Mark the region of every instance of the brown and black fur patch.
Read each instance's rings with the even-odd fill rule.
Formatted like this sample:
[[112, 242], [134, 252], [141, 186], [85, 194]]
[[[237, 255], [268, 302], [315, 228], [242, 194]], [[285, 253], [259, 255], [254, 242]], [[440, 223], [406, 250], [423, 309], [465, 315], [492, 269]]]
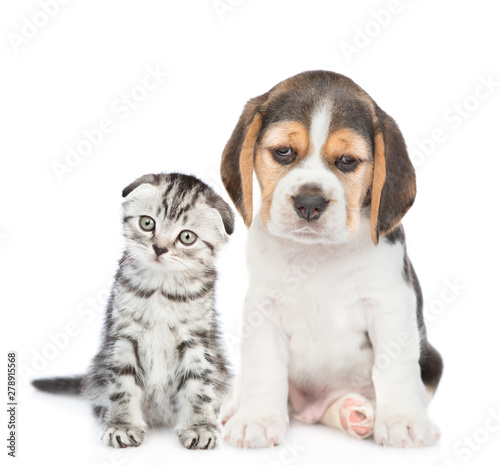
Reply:
[[413, 266], [406, 252], [406, 240], [403, 226], [399, 225], [383, 238], [393, 244], [400, 241], [404, 248], [404, 253], [403, 276], [405, 280], [414, 290], [416, 297], [416, 307], [417, 323], [420, 335], [420, 357], [419, 361], [421, 372], [421, 378], [429, 393], [433, 394], [437, 388], [441, 378], [443, 370], [443, 361], [441, 356], [437, 350], [428, 342], [423, 312], [423, 296], [420, 284]]
[[[269, 199], [277, 182], [276, 176], [282, 176], [288, 171], [269, 167], [266, 159], [268, 151], [264, 148], [266, 139], [278, 126], [299, 125], [309, 132], [313, 110], [326, 102], [331, 102], [332, 113], [329, 131], [354, 135], [349, 141], [344, 137], [346, 146], [363, 145], [368, 148], [370, 163], [374, 164], [369, 176], [361, 176], [357, 183], [360, 191], [350, 196], [350, 203], [352, 228], [356, 227], [356, 216], [363, 205], [371, 205], [372, 239], [376, 245], [380, 236], [389, 233], [399, 222], [414, 201], [416, 190], [415, 177], [403, 137], [395, 121], [380, 108], [367, 93], [350, 79], [340, 74], [327, 71], [309, 71], [294, 76], [279, 83], [266, 93], [248, 102], [223, 152], [221, 167], [222, 181], [248, 227], [252, 220], [252, 176], [250, 171], [258, 167], [257, 173], [265, 201], [263, 212], [264, 217], [269, 214]], [[303, 136], [303, 146], [308, 144]], [[354, 215], [353, 207], [359, 211]], [[332, 155], [326, 154], [326, 161]], [[272, 177], [268, 185], [266, 179]]]

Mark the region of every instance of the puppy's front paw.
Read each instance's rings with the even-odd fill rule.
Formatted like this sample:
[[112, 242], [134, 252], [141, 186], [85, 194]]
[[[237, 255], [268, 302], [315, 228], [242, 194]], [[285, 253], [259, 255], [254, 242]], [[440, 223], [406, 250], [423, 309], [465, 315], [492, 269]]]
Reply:
[[221, 431], [219, 425], [207, 422], [207, 423], [192, 424], [185, 428], [181, 428], [177, 430], [178, 437], [181, 444], [188, 449], [214, 449], [220, 444], [221, 436]]
[[429, 417], [426, 412], [423, 410], [410, 413], [401, 413], [377, 412], [374, 430], [374, 438], [377, 443], [395, 447], [420, 447], [433, 445], [440, 439], [440, 433], [439, 429]]
[[226, 423], [224, 429], [224, 440], [234, 447], [249, 447], [253, 448], [270, 447], [283, 443], [288, 426], [288, 415], [284, 414], [280, 415], [271, 413], [267, 414], [263, 413], [256, 413], [250, 414], [237, 411]]
[[142, 444], [145, 434], [145, 429], [138, 426], [117, 423], [115, 424], [109, 423], [111, 424], [107, 424], [101, 436], [101, 441], [108, 446], [117, 448], [136, 447]]

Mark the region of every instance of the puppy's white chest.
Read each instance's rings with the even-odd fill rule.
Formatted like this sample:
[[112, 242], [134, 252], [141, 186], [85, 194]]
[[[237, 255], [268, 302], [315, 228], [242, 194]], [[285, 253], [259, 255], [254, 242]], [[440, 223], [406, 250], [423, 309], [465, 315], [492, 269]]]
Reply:
[[[308, 246], [292, 243], [285, 243], [272, 237], [259, 225], [252, 225], [248, 254], [251, 283], [248, 298], [257, 304], [272, 296], [273, 312], [271, 316], [277, 331], [281, 332], [287, 346], [289, 378], [299, 386], [305, 386], [318, 392], [348, 386], [354, 379], [358, 386], [372, 386], [371, 371], [373, 364], [373, 352], [368, 334], [368, 320], [373, 303], [379, 299], [381, 289], [405, 286], [400, 269], [391, 265], [402, 259], [403, 250], [395, 246], [388, 247], [382, 243], [374, 247], [369, 238], [351, 242], [350, 246], [329, 247], [321, 245]], [[359, 227], [369, 228], [364, 220]]]
[[340, 386], [355, 373], [360, 376], [369, 371], [373, 361], [373, 355], [367, 334], [366, 303], [355, 295], [344, 292], [345, 286], [340, 280], [336, 285], [324, 279], [325, 275], [321, 269], [317, 275], [311, 275], [311, 282], [306, 282], [295, 292], [291, 293], [291, 299], [281, 308], [282, 316], [282, 327], [288, 341], [289, 363], [289, 378], [299, 383], [321, 390]]

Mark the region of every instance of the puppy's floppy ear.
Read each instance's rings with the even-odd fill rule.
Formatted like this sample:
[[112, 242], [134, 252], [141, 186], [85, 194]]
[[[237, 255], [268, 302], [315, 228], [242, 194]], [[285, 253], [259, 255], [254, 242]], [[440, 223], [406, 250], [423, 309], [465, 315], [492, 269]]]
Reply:
[[371, 191], [371, 235], [373, 243], [377, 244], [380, 236], [388, 233], [397, 225], [414, 202], [416, 191], [415, 173], [409, 157], [404, 139], [399, 128], [393, 118], [388, 115], [376, 105], [376, 119], [374, 123], [374, 164], [373, 181]]
[[138, 187], [143, 184], [147, 184], [158, 185], [160, 176], [153, 174], [148, 174], [140, 177], [123, 189], [122, 193], [122, 197], [126, 197], [134, 190]]
[[247, 227], [251, 225], [253, 214], [253, 194], [252, 190], [253, 172], [254, 150], [255, 143], [262, 127], [262, 115], [260, 111], [260, 107], [267, 99], [267, 93], [248, 101], [230, 138], [226, 145], [222, 156], [221, 167], [221, 178], [228, 193], [242, 217]]

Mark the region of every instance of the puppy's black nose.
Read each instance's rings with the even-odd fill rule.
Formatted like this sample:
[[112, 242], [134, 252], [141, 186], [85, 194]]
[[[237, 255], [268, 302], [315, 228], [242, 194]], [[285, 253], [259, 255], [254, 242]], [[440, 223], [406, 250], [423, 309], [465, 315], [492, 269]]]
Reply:
[[293, 198], [294, 208], [299, 217], [304, 219], [309, 222], [310, 221], [316, 220], [321, 216], [322, 212], [326, 209], [328, 202], [325, 198], [319, 195], [301, 194], [303, 195], [298, 195]]
[[159, 256], [169, 251], [167, 250], [169, 249], [158, 247], [157, 245], [153, 245], [153, 248], [157, 256]]

